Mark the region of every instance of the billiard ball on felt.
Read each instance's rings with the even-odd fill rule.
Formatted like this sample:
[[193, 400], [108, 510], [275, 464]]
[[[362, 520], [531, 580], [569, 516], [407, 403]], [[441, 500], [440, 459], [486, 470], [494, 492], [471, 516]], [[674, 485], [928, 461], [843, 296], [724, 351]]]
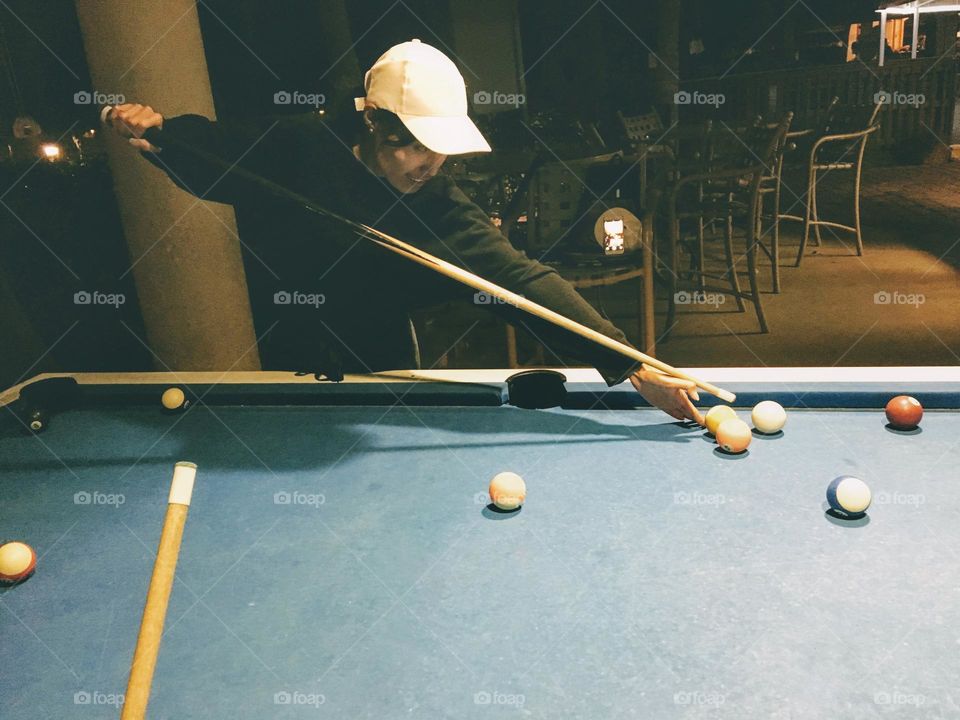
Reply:
[[18, 583], [32, 575], [35, 569], [36, 561], [36, 554], [30, 546], [24, 543], [15, 541], [7, 542], [0, 546], [0, 583], [8, 585]]
[[501, 510], [510, 511], [515, 510], [523, 504], [526, 494], [526, 486], [522, 477], [512, 472], [501, 472], [492, 479], [489, 486], [489, 495], [494, 505]]
[[784, 409], [778, 402], [767, 400], [759, 403], [753, 408], [751, 416], [754, 427], [761, 433], [770, 434], [775, 433], [781, 430], [785, 424], [787, 417]]
[[178, 410], [184, 408], [186, 399], [183, 390], [177, 387], [171, 387], [164, 391], [161, 398], [161, 402], [164, 408], [168, 410]]
[[892, 398], [887, 404], [885, 410], [886, 418], [892, 427], [903, 430], [912, 429], [918, 426], [923, 416], [923, 409], [921, 404], [913, 397], [902, 395]]
[[717, 442], [722, 449], [729, 453], [739, 453], [745, 451], [750, 444], [752, 436], [749, 426], [741, 419], [735, 417], [724, 420], [717, 429], [716, 436]]
[[827, 500], [832, 510], [843, 515], [858, 516], [862, 515], [871, 504], [872, 496], [870, 489], [864, 481], [852, 476], [845, 475], [836, 478], [829, 484], [826, 494]]
[[705, 422], [708, 432], [716, 436], [719, 425], [725, 420], [737, 417], [735, 411], [731, 407], [724, 405], [716, 405], [708, 411], [705, 418]]

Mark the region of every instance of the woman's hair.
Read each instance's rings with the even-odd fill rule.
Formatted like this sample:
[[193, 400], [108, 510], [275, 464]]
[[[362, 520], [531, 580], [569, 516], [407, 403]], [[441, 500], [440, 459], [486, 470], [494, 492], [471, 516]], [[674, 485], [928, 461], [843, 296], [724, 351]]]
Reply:
[[[367, 134], [369, 130], [363, 120], [364, 113], [357, 111], [352, 97], [342, 99], [335, 103], [333, 110], [327, 121], [336, 134], [346, 142], [352, 143], [362, 136]], [[399, 148], [408, 145], [416, 140], [397, 115], [389, 111], [381, 109], [374, 109], [371, 114], [371, 119], [377, 127], [381, 129], [384, 136], [394, 135], [399, 139], [395, 142], [386, 142]]]
[[385, 137], [392, 136], [396, 136], [396, 141], [385, 140], [386, 144], [398, 147], [403, 147], [416, 141], [416, 139], [403, 123], [401, 119], [395, 114], [389, 111], [381, 109], [374, 109], [371, 113], [371, 120], [382, 132]]

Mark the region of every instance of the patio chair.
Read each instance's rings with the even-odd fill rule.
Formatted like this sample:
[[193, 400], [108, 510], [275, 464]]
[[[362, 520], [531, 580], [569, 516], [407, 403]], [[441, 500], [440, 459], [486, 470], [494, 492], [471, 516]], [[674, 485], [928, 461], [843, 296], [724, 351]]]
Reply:
[[[843, 118], [833, 118], [823, 134], [814, 141], [809, 153], [807, 169], [807, 190], [803, 232], [795, 263], [796, 268], [800, 266], [809, 241], [812, 228], [817, 246], [822, 244], [821, 226], [853, 233], [856, 241], [856, 256], [862, 256], [864, 250], [861, 223], [861, 185], [865, 150], [870, 136], [879, 129], [878, 117], [883, 103], [878, 101], [872, 109], [866, 121], [852, 122]], [[852, 226], [822, 218], [818, 206], [818, 185], [821, 174], [837, 172], [852, 172], [854, 176], [853, 188], [854, 222]]]
[[[759, 123], [737, 135], [728, 127], [710, 130], [709, 149], [701, 170], [680, 177], [673, 186], [667, 199], [667, 211], [670, 245], [667, 257], [671, 265], [668, 280], [669, 295], [665, 336], [669, 335], [675, 323], [680, 286], [688, 279], [696, 279], [696, 288], [702, 292], [711, 291], [734, 296], [739, 310], [745, 310], [744, 299], [753, 304], [761, 332], [768, 332], [759, 289], [757, 259], [760, 242], [760, 200], [763, 181], [774, 173], [778, 150], [783, 146], [793, 113], [788, 113], [776, 126]], [[710, 274], [704, 267], [703, 250], [704, 226], [722, 223], [726, 270], [722, 275]], [[738, 228], [743, 237], [750, 289], [746, 291], [741, 287], [734, 244]], [[699, 258], [695, 267], [688, 270], [680, 270], [680, 248], [694, 241], [693, 254]], [[695, 231], [685, 235], [682, 227], [695, 220]], [[726, 287], [708, 284], [708, 280], [726, 283]]]

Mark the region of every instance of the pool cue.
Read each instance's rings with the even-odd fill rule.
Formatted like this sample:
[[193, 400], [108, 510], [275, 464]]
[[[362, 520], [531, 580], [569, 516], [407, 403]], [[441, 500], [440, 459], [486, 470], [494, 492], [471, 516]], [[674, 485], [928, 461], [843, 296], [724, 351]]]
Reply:
[[[694, 383], [695, 386], [732, 404], [736, 397], [733, 393], [701, 380], [553, 311], [374, 228], [342, 216], [319, 205], [310, 200], [259, 175], [234, 165], [230, 165], [221, 159], [175, 138], [163, 138], [162, 130], [151, 128], [142, 137], [160, 149], [165, 144], [171, 145], [246, 180], [262, 189], [272, 196], [300, 205], [304, 209], [347, 225], [360, 235], [397, 254], [454, 280], [495, 297], [502, 302], [509, 304], [631, 359], [648, 365], [667, 375]], [[113, 106], [104, 106], [101, 112], [101, 120], [106, 124], [110, 119]]]
[[121, 720], [141, 720], [145, 718], [157, 658], [162, 637], [164, 623], [173, 582], [185, 524], [191, 499], [197, 466], [189, 462], [178, 462], [175, 466], [169, 496], [168, 505], [147, 596], [121, 715]]

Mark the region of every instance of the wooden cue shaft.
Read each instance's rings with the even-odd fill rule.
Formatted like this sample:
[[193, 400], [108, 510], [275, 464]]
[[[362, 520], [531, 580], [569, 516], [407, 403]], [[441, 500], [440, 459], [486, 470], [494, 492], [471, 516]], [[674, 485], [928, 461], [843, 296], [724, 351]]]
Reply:
[[148, 591], [121, 715], [121, 720], [141, 720], [145, 718], [156, 663], [185, 524], [189, 508], [196, 471], [196, 465], [188, 462], [179, 462], [175, 465], [167, 509], [151, 580]]
[[683, 372], [673, 367], [545, 307], [419, 249], [390, 236], [385, 240], [379, 237], [384, 234], [374, 228], [364, 227], [373, 235], [372, 240], [382, 246], [449, 277], [495, 297], [503, 302], [508, 303], [614, 351], [655, 368], [668, 375], [692, 382], [699, 388], [714, 395], [727, 402], [735, 402], [735, 394]]

